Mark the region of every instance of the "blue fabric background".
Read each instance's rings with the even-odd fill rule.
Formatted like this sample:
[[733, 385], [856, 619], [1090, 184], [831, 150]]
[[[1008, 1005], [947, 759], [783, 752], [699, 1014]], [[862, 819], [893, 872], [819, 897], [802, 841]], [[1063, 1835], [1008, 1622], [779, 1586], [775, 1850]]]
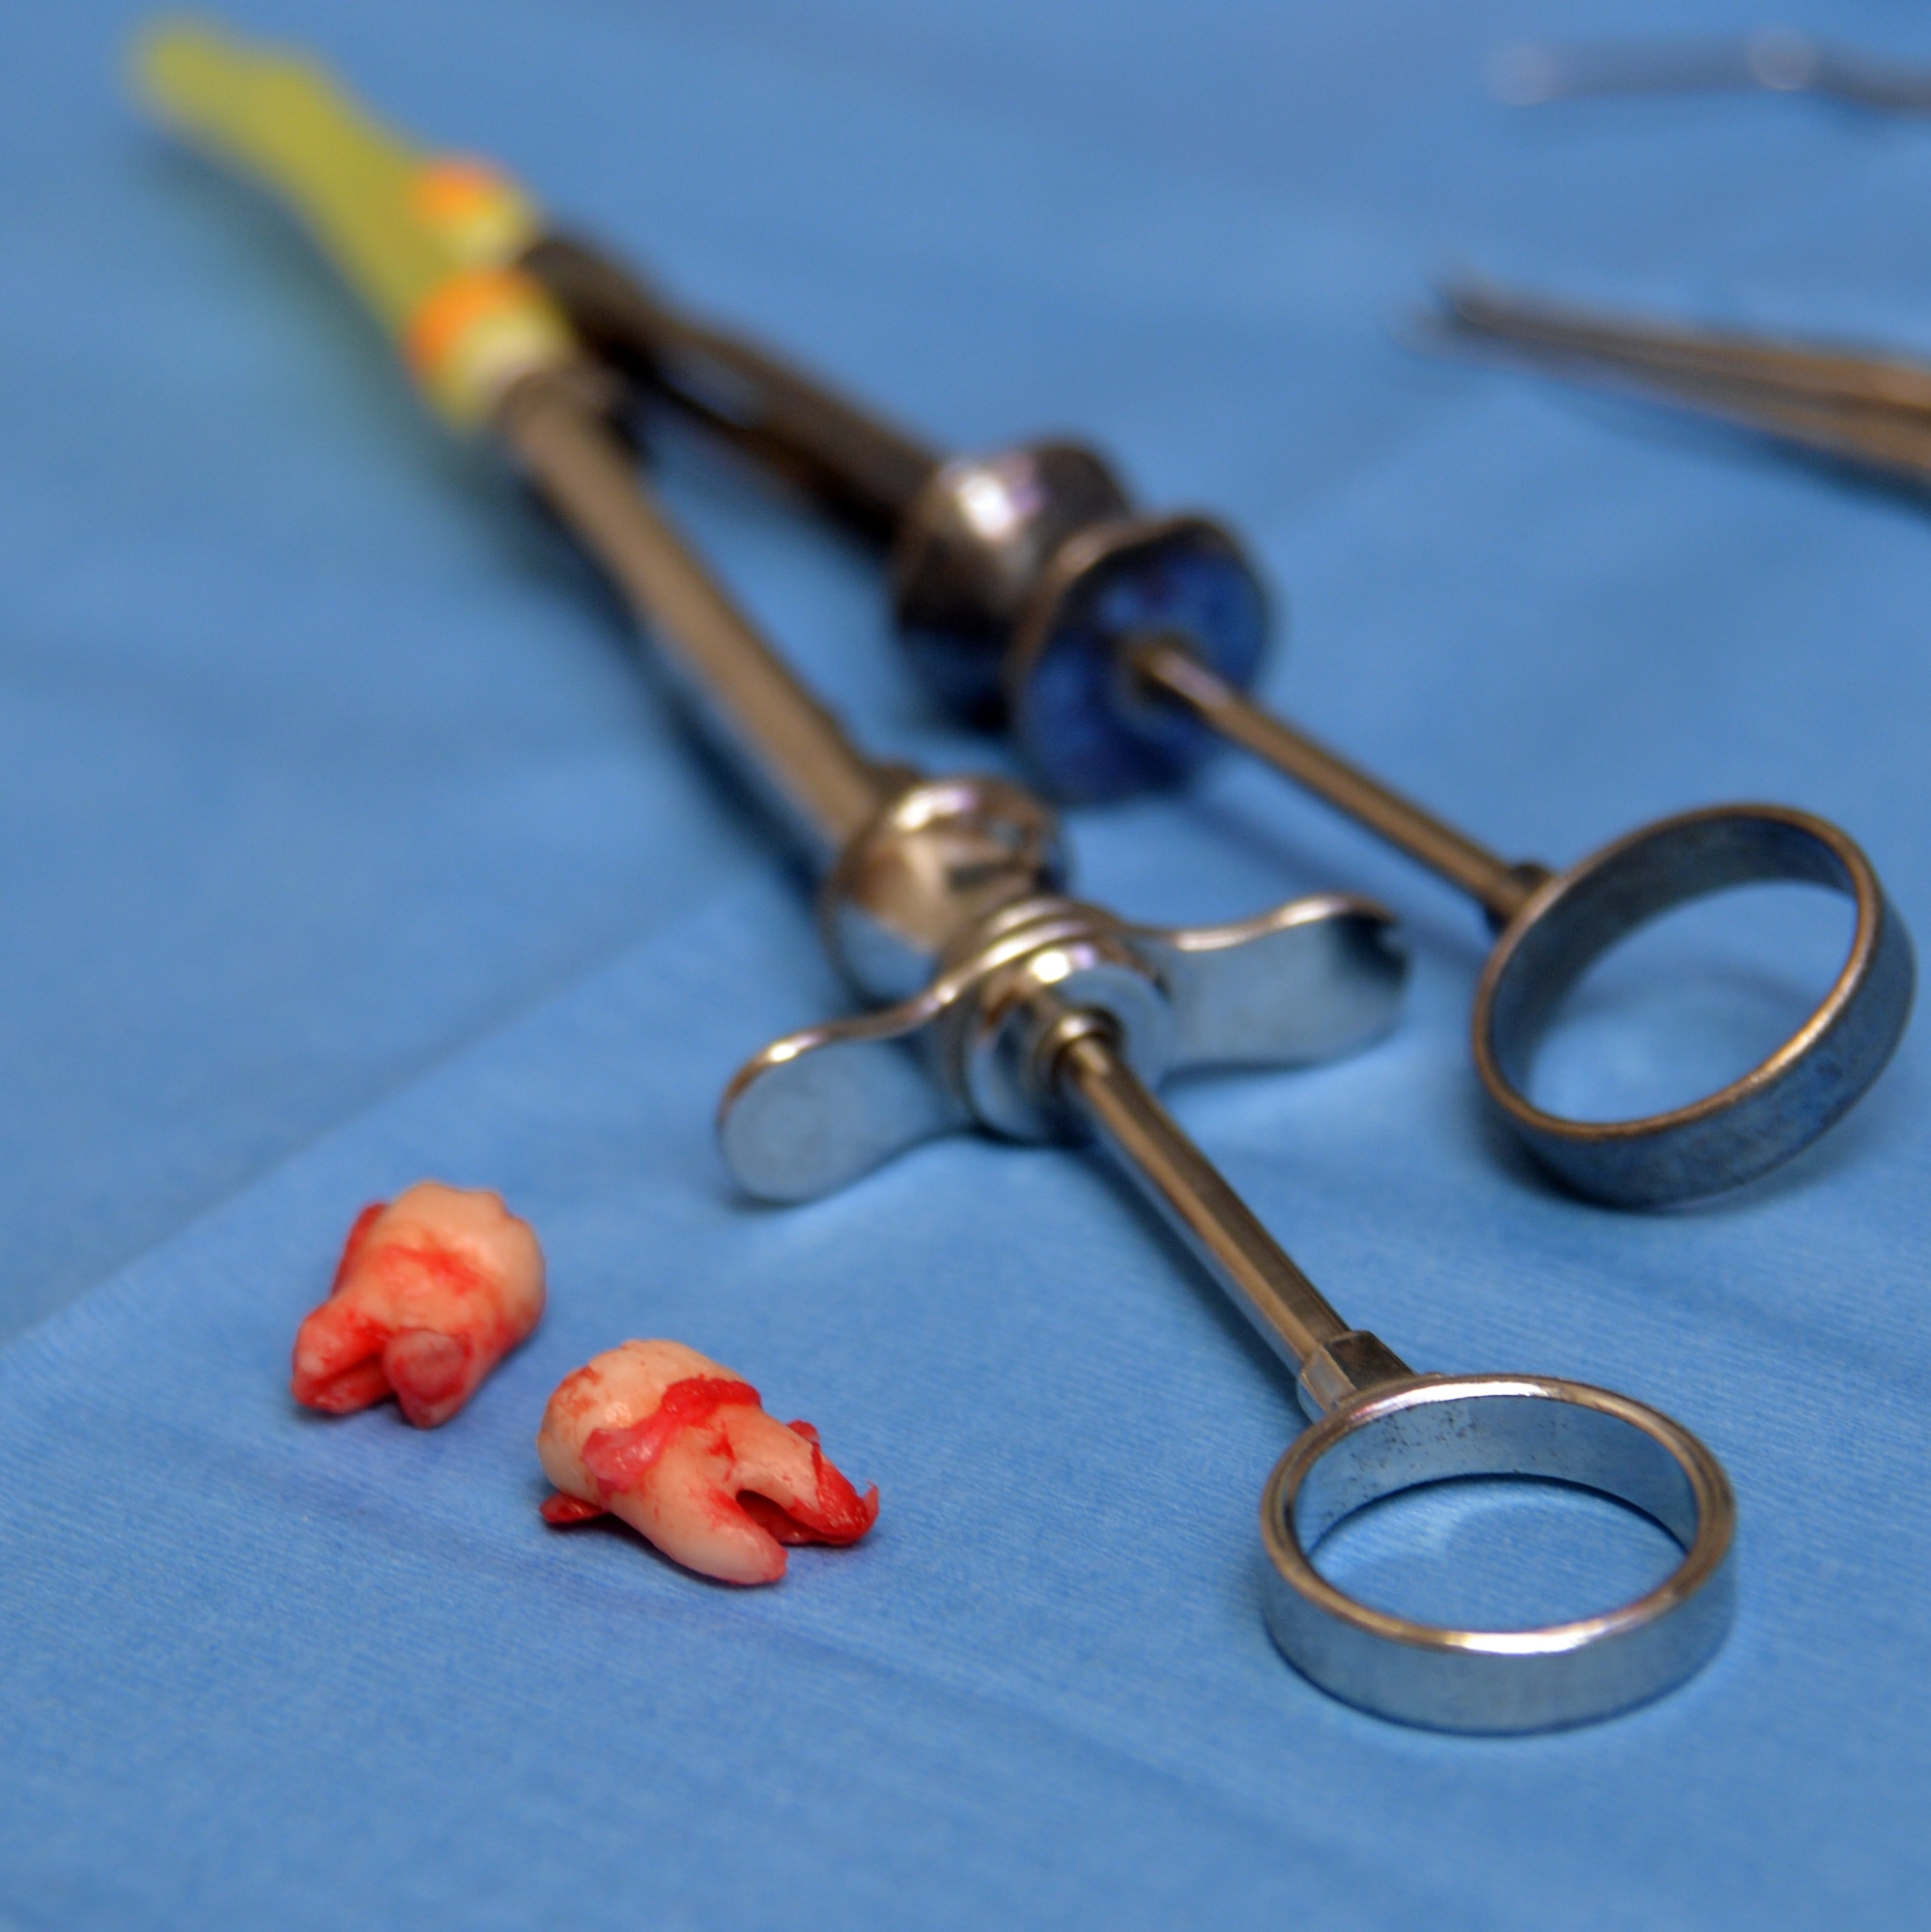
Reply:
[[[140, 128], [114, 84], [130, 8], [78, 3], [2, 17], [0, 867], [0, 1917], [23, 1926], [1028, 1925], [1873, 1926], [1913, 1922], [1931, 1881], [1926, 1070], [1921, 1033], [1845, 1127], [1779, 1176], [1690, 1212], [1623, 1217], [1555, 1195], [1482, 1122], [1463, 1037], [1483, 943], [1468, 908], [1264, 773], [1224, 763], [1197, 792], [1077, 818], [1084, 887], [1139, 917], [1220, 918], [1337, 882], [1376, 891], [1408, 916], [1418, 963], [1405, 1029], [1352, 1064], [1176, 1090], [1178, 1112], [1345, 1310], [1425, 1367], [1546, 1369], [1629, 1389], [1705, 1435], [1743, 1503], [1740, 1622], [1715, 1664], [1677, 1695], [1613, 1723], [1533, 1741], [1449, 1740], [1383, 1724], [1326, 1700], [1280, 1663], [1259, 1624], [1255, 1497], [1298, 1415], [1279, 1369], [1106, 1173], [1080, 1155], [962, 1140], [924, 1150], [832, 1202], [777, 1213], [733, 1199], [707, 1137], [718, 1088], [749, 1049], [841, 1004], [783, 862], [631, 666], [608, 614], [505, 484], [414, 415], [380, 344], [277, 218]], [[1767, 99], [1628, 102], [1513, 117], [1482, 98], [1481, 55], [1524, 32], [1750, 26], [1750, 7], [984, 4], [290, 4], [237, 7], [240, 23], [319, 44], [370, 98], [425, 137], [492, 153], [694, 301], [788, 342], [942, 438], [977, 444], [1065, 424], [1116, 449], [1150, 501], [1211, 503], [1248, 532], [1294, 613], [1269, 695], [1484, 837], [1560, 861], [1655, 813], [1730, 796], [1783, 798], [1836, 817], [1866, 844], [1921, 938], [1931, 931], [1924, 504], [1648, 411], [1414, 353], [1400, 333], [1434, 273], [1458, 262], [1624, 304], [1931, 347], [1931, 129]], [[740, 1369], [885, 1496], [875, 1536], [753, 1594], [696, 1582], [613, 1529], [546, 1532], [530, 1435], [555, 1378], [625, 1334], [674, 1334]], [[544, 1236], [554, 1284], [547, 1324], [444, 1432], [294, 1411], [286, 1353], [356, 1207], [426, 1174], [502, 1188]], [[1658, 1100], [1745, 1065], [1813, 995], [1841, 928], [1773, 893], [1670, 923], [1591, 987], [1547, 1075], [1577, 1106]], [[703, 546], [870, 744], [939, 766], [1000, 760], [936, 725], [890, 651], [871, 565], [697, 452], [671, 449], [665, 485]], [[1448, 1613], [1558, 1613], [1651, 1575], [1659, 1551], [1608, 1508], [1455, 1494], [1349, 1532], [1333, 1560], [1355, 1588]], [[1903, 47], [1893, 8], [1834, 8], [1832, 33]]]

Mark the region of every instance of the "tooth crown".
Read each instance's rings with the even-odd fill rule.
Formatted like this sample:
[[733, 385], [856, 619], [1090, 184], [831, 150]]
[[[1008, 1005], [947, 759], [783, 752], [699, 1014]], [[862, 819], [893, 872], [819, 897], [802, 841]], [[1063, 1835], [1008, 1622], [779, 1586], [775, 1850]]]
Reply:
[[660, 1408], [667, 1390], [680, 1381], [704, 1378], [743, 1380], [696, 1350], [675, 1341], [630, 1341], [601, 1354], [564, 1378], [551, 1397], [536, 1442], [544, 1471], [556, 1489], [586, 1502], [600, 1502], [596, 1483], [582, 1461], [582, 1449], [591, 1432], [624, 1429], [643, 1421]]

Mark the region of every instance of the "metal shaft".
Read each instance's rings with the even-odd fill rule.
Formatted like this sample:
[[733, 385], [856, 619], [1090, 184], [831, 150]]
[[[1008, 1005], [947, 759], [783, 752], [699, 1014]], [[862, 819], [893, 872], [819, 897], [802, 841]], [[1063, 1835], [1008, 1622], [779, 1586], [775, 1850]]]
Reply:
[[1918, 362], [1778, 339], [1684, 327], [1599, 313], [1470, 281], [1451, 284], [1443, 291], [1443, 322], [1451, 328], [1529, 349], [1624, 361], [1634, 367], [1730, 384], [1755, 382], [1794, 398], [1931, 414], [1931, 369]]
[[1510, 862], [1468, 838], [1257, 705], [1178, 645], [1153, 639], [1134, 647], [1133, 668], [1144, 682], [1185, 707], [1221, 735], [1274, 767], [1473, 896], [1498, 925], [1507, 923], [1548, 874], [1542, 867]]
[[[590, 400], [568, 379], [538, 378], [511, 392], [498, 426], [537, 485], [612, 575], [709, 720], [735, 749], [749, 775], [779, 795], [821, 849], [833, 854], [870, 822], [889, 794], [889, 781], [861, 755], [677, 539], [637, 481], [627, 453], [603, 423]], [[1298, 1376], [1320, 1350], [1351, 1331], [1133, 1071], [1096, 1015], [1059, 1053], [1054, 1074], [1065, 1096]]]
[[[560, 300], [590, 346], [608, 360], [645, 378], [705, 422], [887, 539], [943, 461], [937, 453], [801, 371], [749, 343], [679, 314], [597, 252], [564, 238], [547, 237], [528, 249], [524, 262]], [[1136, 667], [1145, 683], [1190, 709], [1212, 728], [1304, 785], [1474, 896], [1497, 925], [1507, 922], [1548, 874], [1542, 867], [1512, 865], [1257, 707], [1183, 651], [1154, 641], [1137, 650]]]
[[632, 457], [604, 422], [590, 399], [567, 377], [530, 377], [510, 393], [499, 412], [497, 426], [534, 484], [610, 573], [703, 721], [761, 795], [767, 798], [822, 869], [877, 815], [900, 781], [860, 754], [836, 718], [811, 696], [655, 511], [636, 474]]
[[889, 541], [911, 503], [944, 460], [920, 440], [753, 344], [672, 308], [623, 270], [568, 237], [550, 235], [525, 252], [524, 264], [561, 302], [587, 347], [608, 364], [642, 379], [769, 467], [790, 476], [878, 538]]
[[1350, 1332], [1348, 1325], [1129, 1066], [1105, 1033], [1085, 1033], [1062, 1049], [1056, 1070], [1060, 1092], [1297, 1376], [1320, 1349]]

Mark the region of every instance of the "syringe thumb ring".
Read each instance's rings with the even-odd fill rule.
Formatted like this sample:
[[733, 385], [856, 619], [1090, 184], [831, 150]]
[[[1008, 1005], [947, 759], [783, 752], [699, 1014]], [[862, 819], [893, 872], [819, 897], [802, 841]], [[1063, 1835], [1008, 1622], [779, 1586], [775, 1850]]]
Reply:
[[[1551, 1377], [1424, 1376], [1370, 1388], [1305, 1431], [1275, 1466], [1262, 1501], [1264, 1608], [1270, 1633], [1287, 1659], [1323, 1690], [1385, 1719], [1453, 1731], [1520, 1733], [1594, 1721], [1657, 1697], [1691, 1676], [1719, 1647], [1733, 1614], [1735, 1499], [1719, 1463], [1694, 1435], [1654, 1408], [1606, 1390]], [[1685, 1552], [1671, 1575], [1630, 1604], [1565, 1623], [1527, 1629], [1481, 1630], [1430, 1625], [1369, 1605], [1346, 1594], [1316, 1568], [1311, 1554], [1332, 1527], [1366, 1504], [1419, 1485], [1481, 1476], [1532, 1478], [1578, 1486], [1625, 1502], [1663, 1527]]]
[[[1736, 1186], [1773, 1169], [1821, 1136], [1866, 1092], [1889, 1061], [1908, 1024], [1915, 992], [1915, 954], [1909, 935], [1862, 850], [1829, 821], [1785, 807], [1737, 804], [1690, 811], [1639, 829], [1546, 881], [1504, 929], [1478, 986], [1472, 1020], [1474, 1063], [1491, 1101], [1545, 1166], [1580, 1194], [1619, 1207], [1665, 1207]], [[1846, 959], [1819, 1005], [1791, 1038], [1756, 1066], [1709, 1095], [1655, 1116], [1611, 1121], [1578, 1121], [1549, 1112], [1528, 1097], [1537, 1051], [1569, 994], [1599, 958], [1638, 928], [1688, 902], [1741, 886], [1783, 882], [1819, 886], [1851, 898], [1857, 918]]]

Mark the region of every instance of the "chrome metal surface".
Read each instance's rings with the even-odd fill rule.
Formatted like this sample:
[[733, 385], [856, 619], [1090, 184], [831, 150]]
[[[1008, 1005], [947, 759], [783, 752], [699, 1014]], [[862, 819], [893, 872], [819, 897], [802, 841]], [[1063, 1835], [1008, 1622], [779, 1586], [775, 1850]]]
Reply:
[[987, 724], [1008, 707], [1036, 767], [1063, 798], [1100, 799], [1183, 780], [1211, 749], [1211, 739], [1181, 713], [1125, 715], [1114, 647], [1150, 628], [1185, 629], [1201, 658], [1236, 685], [1252, 680], [1265, 651], [1270, 603], [1257, 573], [1229, 531], [1202, 517], [1140, 518], [1105, 459], [1080, 445], [1051, 440], [951, 462], [772, 352], [672, 309], [621, 267], [578, 242], [546, 238], [523, 257], [597, 352], [775, 470], [791, 478], [891, 551], [890, 579], [898, 631], [923, 679], [953, 714]]
[[1134, 925], [1122, 928], [1123, 940], [1161, 987], [1174, 1029], [1173, 1057], [1177, 1069], [1292, 1065], [1329, 1059], [1377, 1038], [1395, 1023], [1407, 959], [1389, 916], [1381, 908], [1347, 895], [1305, 896], [1247, 920], [1214, 926], [1167, 929]]
[[[1313, 1423], [1277, 1463], [1263, 1496], [1264, 1605], [1270, 1633], [1287, 1659], [1322, 1689], [1390, 1719], [1452, 1730], [1519, 1733], [1603, 1719], [1664, 1692], [1693, 1673], [1718, 1646], [1731, 1617], [1735, 1502], [1720, 1464], [1692, 1434], [1648, 1406], [1592, 1386], [1548, 1378], [1416, 1376], [1375, 1335], [1350, 1329], [1102, 1037], [1070, 1043], [1058, 1060], [1059, 1084], [1118, 1159], [1292, 1370]], [[1561, 1625], [1509, 1631], [1431, 1626], [1361, 1604], [1321, 1576], [1309, 1553], [1345, 1515], [1401, 1489], [1469, 1475], [1533, 1476], [1573, 1483], [1612, 1495], [1652, 1516], [1686, 1550], [1672, 1576], [1633, 1603]]]
[[[1150, 932], [1057, 894], [1058, 845], [1050, 815], [994, 781], [931, 781], [865, 761], [718, 589], [629, 475], [622, 451], [573, 384], [528, 383], [506, 399], [500, 426], [537, 484], [609, 568], [725, 738], [830, 860], [824, 923], [853, 979], [883, 990], [936, 954], [931, 981], [892, 1008], [776, 1041], [740, 1072], [725, 1094], [719, 1126], [725, 1156], [746, 1185], [773, 1199], [806, 1199], [920, 1140], [968, 1122], [1026, 1137], [1090, 1133], [1111, 1152], [1291, 1367], [1316, 1427], [1281, 1466], [1292, 1474], [1277, 1507], [1269, 1491], [1270, 1626], [1287, 1656], [1327, 1688], [1408, 1721], [1510, 1729], [1604, 1715], [1695, 1667], [1720, 1634], [1721, 1555], [1699, 1514], [1690, 1558], [1667, 1589], [1583, 1627], [1513, 1634], [1400, 1629], [1331, 1590], [1300, 1554], [1325, 1495], [1350, 1496], [1368, 1472], [1386, 1486], [1491, 1464], [1467, 1449], [1491, 1412], [1422, 1440], [1385, 1418], [1427, 1387], [1376, 1337], [1348, 1325], [1158, 1102], [1150, 1083], [1186, 1063], [1293, 1060], [1363, 1044], [1392, 1020], [1405, 967], [1378, 908], [1338, 897], [1305, 902], [1243, 923], [1190, 932]], [[1633, 1418], [1722, 1477], [1692, 1438], [1638, 1405], [1566, 1384], [1484, 1381], [1437, 1384], [1489, 1402], [1528, 1392]], [[1610, 1480], [1606, 1458], [1571, 1454], [1556, 1472], [1576, 1480]], [[1396, 1474], [1361, 1449], [1386, 1437], [1406, 1454]], [[1518, 1425], [1505, 1446], [1538, 1472], [1531, 1431]], [[1435, 1660], [1466, 1655], [1483, 1666], [1445, 1670]]]
[[[1783, 808], [1741, 804], [1683, 814], [1643, 827], [1557, 875], [1537, 862], [1509, 862], [1451, 828], [1245, 698], [1170, 640], [1148, 639], [1134, 653], [1136, 674], [1476, 898], [1500, 932], [1477, 992], [1471, 1024], [1476, 1068], [1491, 1101], [1542, 1163], [1575, 1190], [1616, 1207], [1652, 1208], [1700, 1197], [1750, 1180], [1808, 1146], [1848, 1111], [1882, 1072], [1907, 1026], [1916, 984], [1912, 943], [1865, 856], [1829, 822]], [[1822, 1001], [1794, 1035], [1755, 1068], [1690, 1105], [1651, 1116], [1610, 1122], [1568, 1120], [1535, 1104], [1527, 1094], [1536, 1051], [1570, 991], [1601, 954], [1671, 907], [1744, 884], [1788, 879], [1845, 893], [1857, 905], [1857, 925], [1845, 963]]]
[[1186, 710], [1154, 701], [1130, 673], [1129, 653], [1140, 639], [1155, 635], [1184, 638], [1189, 653], [1227, 685], [1243, 689], [1255, 680], [1264, 658], [1270, 623], [1270, 598], [1235, 538], [1223, 526], [1198, 515], [1114, 518], [1069, 534], [1039, 569], [1007, 637], [1004, 673], [1005, 711], [1011, 732], [1029, 763], [1064, 800], [1094, 803], [1182, 782], [1211, 753], [1215, 736]]
[[[1262, 1503], [1265, 1615], [1274, 1640], [1291, 1662], [1325, 1690], [1382, 1717], [1459, 1732], [1527, 1732], [1589, 1722], [1648, 1701], [1681, 1684], [1715, 1654], [1733, 1610], [1734, 1499], [1722, 1467], [1695, 1436], [1654, 1408], [1603, 1389], [1548, 1377], [1430, 1376], [1389, 1379], [1348, 1398], [1295, 1441], [1270, 1475]], [[1577, 1485], [1622, 1500], [1661, 1524], [1685, 1551], [1670, 1577], [1632, 1603], [1559, 1625], [1516, 1630], [1456, 1629], [1426, 1624], [1362, 1604], [1321, 1576], [1311, 1555], [1331, 1527], [1362, 1506], [1407, 1488], [1469, 1476], [1526, 1476]]]
[[858, 990], [872, 999], [904, 1000], [928, 982], [942, 960], [985, 916], [1012, 903], [1059, 891], [1066, 882], [1067, 866], [1056, 818], [1033, 794], [996, 778], [911, 779], [843, 848], [823, 882], [818, 907], [828, 948]]
[[968, 719], [988, 720], [999, 714], [1007, 646], [1043, 571], [1069, 537], [1091, 526], [1125, 516], [1129, 506], [1124, 489], [1101, 457], [1074, 443], [1043, 442], [945, 463], [907, 507], [893, 541], [889, 575], [895, 625], [922, 676], [951, 711]]
[[1351, 1332], [1344, 1321], [1227, 1181], [1173, 1120], [1109, 1038], [1090, 1035], [1064, 1047], [1054, 1068], [1057, 1084], [1093, 1132], [1185, 1241], [1294, 1375], [1326, 1345]]
[[554, 377], [528, 377], [510, 391], [498, 413], [497, 428], [527, 474], [609, 573], [658, 642], [661, 657], [710, 735], [729, 755], [747, 782], [770, 803], [796, 839], [823, 865], [873, 820], [903, 781], [865, 760], [839, 724], [797, 681], [745, 617], [650, 508], [628, 452], [576, 384]]
[[1103, 1033], [1109, 1055], [1150, 1086], [1162, 1082], [1174, 1065], [1174, 1028], [1163, 991], [1113, 922], [1093, 920], [1058, 936], [1028, 936], [1027, 949], [977, 977], [952, 1049], [957, 1080], [980, 1124], [1010, 1138], [1035, 1141], [1065, 1137], [1066, 1124], [1053, 1077], [1056, 1057], [1067, 1040], [1069, 1019], [1085, 1021], [1083, 1032]]
[[1510, 921], [1548, 875], [1547, 867], [1508, 860], [1482, 845], [1294, 727], [1257, 705], [1195, 657], [1185, 642], [1151, 635], [1134, 644], [1127, 663], [1133, 676], [1167, 698], [1178, 702], [1217, 732], [1313, 792], [1476, 899], [1496, 926]]
[[776, 1204], [796, 1204], [835, 1192], [918, 1144], [974, 1123], [934, 1058], [939, 1001], [930, 992], [882, 1010], [819, 1025], [774, 1041], [737, 1071], [721, 1099], [718, 1121], [719, 1145], [728, 1170], [748, 1194]]
[[[1048, 1073], [1055, 1028], [1069, 1008], [1103, 1017], [1116, 1052], [1149, 1081], [1210, 1066], [1295, 1066], [1357, 1051], [1387, 1033], [1397, 1014], [1407, 963], [1385, 912], [1368, 902], [1337, 895], [1302, 899], [1233, 925], [1173, 930], [1132, 925], [1100, 909], [1050, 895], [1008, 901], [967, 931], [927, 985], [885, 1011], [809, 1029], [771, 1045], [736, 1074], [720, 1108], [724, 1156], [740, 1185], [760, 1198], [796, 1201], [832, 1189], [931, 1135], [969, 1123], [1022, 1141], [1066, 1138], [1070, 1127]], [[945, 1106], [908, 1103], [899, 1075], [876, 1058], [884, 1040], [914, 1051], [948, 1095]]]
[[[1244, 696], [1262, 663], [1269, 613], [1261, 582], [1229, 533], [1202, 517], [1137, 518], [1100, 459], [1070, 445], [1045, 444], [932, 469], [896, 512], [898, 613], [930, 686], [958, 714], [982, 720], [997, 695], [1027, 759], [1061, 798], [1097, 799], [1183, 779], [1219, 738], [1240, 745], [1470, 894], [1503, 935], [1491, 975], [1506, 964], [1500, 1011], [1534, 1015], [1498, 1043], [1477, 1012], [1477, 1069], [1503, 1118], [1567, 1184], [1619, 1206], [1656, 1206], [1738, 1184], [1802, 1149], [1852, 1106], [1881, 1070], [1908, 1017], [1914, 975], [1908, 939], [1861, 856], [1823, 883], [1850, 882], [1861, 920], [1888, 938], [1881, 951], [1856, 950], [1826, 1005], [1765, 1065], [1689, 1109], [1619, 1123], [1564, 1122], [1533, 1106], [1519, 1090], [1536, 1036], [1575, 980], [1554, 970], [1595, 954], [1535, 943], [1529, 925], [1556, 909], [1546, 865], [1505, 860]], [[1931, 371], [1854, 375], [1839, 357], [1834, 368], [1808, 370], [1808, 390], [1779, 402], [1785, 430], [1819, 446], [1856, 435], [1869, 450], [1888, 438], [1892, 468], [1920, 442], [1931, 467]], [[681, 404], [731, 435], [736, 422], [812, 418], [795, 460], [819, 471], [838, 468], [839, 446], [866, 444], [875, 428], [857, 408], [764, 352], [744, 350], [730, 365], [742, 398], [732, 416], [685, 384], [671, 386]], [[1601, 352], [1605, 328], [1469, 289], [1450, 298], [1459, 326]], [[1733, 882], [1718, 865], [1700, 885], [1659, 826], [1627, 841], [1635, 867], [1677, 852], [1651, 894], [1652, 913]], [[1709, 352], [1654, 333], [1639, 353], [1673, 382], [1721, 385], [1691, 366]], [[1870, 395], [1912, 396], [1923, 412], [1914, 425], [1878, 424]], [[1791, 357], [1758, 351], [1749, 380], [1760, 386]], [[1724, 372], [1721, 409], [1740, 409], [1741, 375]], [[1739, 826], [1757, 823], [1758, 807], [1730, 809]], [[1580, 882], [1598, 860], [1563, 875]]]
[[[1916, 979], [1911, 941], [1862, 852], [1829, 822], [1780, 807], [1731, 806], [1688, 813], [1642, 828], [1548, 880], [1504, 928], [1478, 986], [1473, 1024], [1476, 1066], [1489, 1095], [1543, 1162], [1581, 1192], [1620, 1205], [1642, 1207], [1693, 1198], [1763, 1174], [1816, 1139], [1862, 1094], [1888, 1061], [1907, 1024]], [[1690, 1105], [1633, 1122], [1577, 1122], [1551, 1114], [1531, 1102], [1527, 1089], [1537, 1048], [1569, 991], [1600, 956], [1634, 929], [1683, 902], [1741, 885], [1782, 880], [1816, 885], [1850, 896], [1858, 912], [1848, 957], [1817, 1009], [1790, 1039], [1742, 1078]]]

